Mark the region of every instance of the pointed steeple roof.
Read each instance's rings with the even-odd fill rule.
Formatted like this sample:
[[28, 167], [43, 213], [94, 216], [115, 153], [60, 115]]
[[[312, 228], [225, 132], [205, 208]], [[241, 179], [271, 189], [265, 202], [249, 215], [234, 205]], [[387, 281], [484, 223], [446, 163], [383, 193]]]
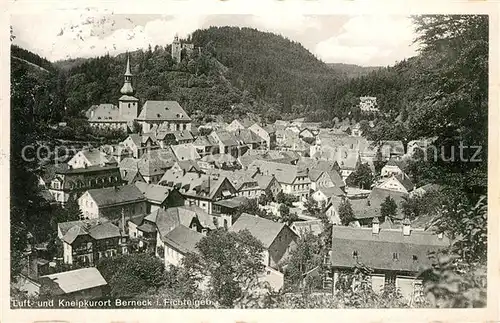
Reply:
[[127, 55], [127, 62], [125, 76], [132, 76], [132, 73], [130, 71], [130, 58], [128, 54]]

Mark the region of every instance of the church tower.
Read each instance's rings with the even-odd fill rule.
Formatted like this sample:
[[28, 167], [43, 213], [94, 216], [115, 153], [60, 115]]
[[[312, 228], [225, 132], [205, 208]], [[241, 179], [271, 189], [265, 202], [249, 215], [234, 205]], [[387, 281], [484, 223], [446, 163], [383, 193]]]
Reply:
[[171, 46], [171, 55], [174, 60], [178, 63], [181, 61], [181, 44], [179, 40], [177, 35], [175, 35], [174, 39]]
[[119, 108], [120, 116], [124, 119], [132, 121], [138, 116], [138, 99], [133, 96], [134, 92], [132, 85], [132, 74], [130, 70], [130, 60], [127, 54], [127, 61], [126, 70], [124, 76], [124, 84], [120, 91], [122, 95], [119, 100]]

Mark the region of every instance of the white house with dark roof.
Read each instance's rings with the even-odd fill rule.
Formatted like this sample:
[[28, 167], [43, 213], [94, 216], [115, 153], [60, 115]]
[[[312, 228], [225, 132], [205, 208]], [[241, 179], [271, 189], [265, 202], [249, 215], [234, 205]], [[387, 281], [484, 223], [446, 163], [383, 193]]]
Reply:
[[184, 199], [176, 189], [170, 188], [166, 186], [154, 184], [150, 184], [143, 182], [136, 182], [135, 185], [143, 194], [146, 199], [146, 212], [149, 213], [157, 209], [184, 205]]
[[290, 229], [286, 224], [276, 222], [256, 216], [244, 213], [238, 219], [229, 229], [229, 231], [236, 232], [247, 230], [258, 240], [262, 242], [265, 250], [263, 256], [263, 264], [274, 269], [279, 269], [281, 262], [289, 256], [291, 251], [296, 247], [298, 238], [297, 234]]
[[248, 129], [255, 133], [257, 135], [264, 139], [266, 143], [266, 147], [265, 148], [269, 150], [275, 148], [276, 146], [276, 130], [274, 126], [265, 124], [254, 123], [254, 124], [249, 127]]
[[398, 160], [390, 159], [384, 166], [381, 170], [381, 176], [384, 177], [389, 177], [393, 175], [397, 175], [402, 176], [405, 174], [404, 171], [404, 166], [402, 162]]
[[103, 218], [109, 220], [114, 220], [118, 219], [123, 215], [127, 218], [134, 215], [142, 214], [146, 212], [146, 199], [140, 189], [139, 190], [135, 184], [129, 185], [119, 186], [87, 190], [77, 201], [84, 218], [89, 219], [94, 219]]
[[337, 226], [332, 226], [332, 248], [330, 254], [330, 263], [333, 274], [333, 291], [337, 292], [337, 284], [340, 274], [345, 271], [350, 272], [359, 264], [372, 269], [371, 278], [373, 290], [378, 293], [382, 291], [385, 286], [391, 285], [399, 289], [405, 299], [410, 300], [420, 291], [421, 281], [415, 277], [423, 269], [431, 266], [432, 261], [429, 257], [429, 253], [438, 251], [449, 246], [450, 240], [444, 236], [421, 230], [412, 230], [409, 221], [403, 223], [402, 229], [381, 229], [378, 220], [374, 220], [371, 228], [360, 228]]
[[398, 173], [397, 175], [393, 174], [388, 178], [386, 179], [381, 183], [376, 186], [379, 188], [408, 194], [414, 189], [414, 185], [410, 178], [405, 174], [404, 173], [400, 175]]
[[159, 101], [147, 100], [144, 105], [137, 119], [138, 123], [141, 125], [143, 133], [151, 132], [159, 127], [161, 124], [167, 124], [171, 131], [191, 130], [191, 119], [183, 108], [179, 104], [177, 101]]
[[188, 228], [182, 225], [179, 225], [174, 229], [161, 238], [164, 244], [164, 256], [165, 266], [168, 267], [169, 265], [178, 266], [180, 265], [182, 260], [187, 253], [198, 253], [197, 244], [204, 236], [204, 235]]
[[103, 166], [116, 165], [117, 161], [113, 157], [109, 156], [105, 153], [97, 149], [91, 149], [84, 149], [75, 154], [67, 163], [69, 168], [76, 169], [85, 168], [93, 166]]
[[311, 196], [312, 199], [319, 205], [327, 206], [330, 202], [331, 198], [335, 196], [339, 197], [346, 196], [346, 194], [341, 188], [334, 186], [332, 187], [319, 187], [316, 192], [314, 192]]
[[275, 176], [278, 182], [280, 183], [283, 193], [291, 194], [301, 198], [307, 198], [310, 193], [310, 189], [311, 181], [310, 181], [307, 169], [301, 169], [294, 165], [270, 161], [256, 160], [249, 166], [249, 169], [258, 170], [259, 173], [269, 176]]
[[63, 245], [63, 259], [64, 263], [69, 264], [79, 263], [93, 266], [99, 258], [115, 256], [119, 253], [127, 253], [128, 249], [126, 243], [126, 235], [124, 230], [115, 225], [111, 222], [102, 222], [98, 219], [91, 219], [93, 220], [74, 221], [58, 223], [58, 236]]
[[212, 214], [214, 202], [223, 199], [227, 199], [236, 196], [237, 190], [226, 177], [217, 175], [218, 174], [212, 175], [197, 173], [182, 172], [169, 170], [164, 175], [160, 181], [161, 185], [177, 188], [185, 200], [185, 205], [194, 205], [204, 209], [207, 213]]

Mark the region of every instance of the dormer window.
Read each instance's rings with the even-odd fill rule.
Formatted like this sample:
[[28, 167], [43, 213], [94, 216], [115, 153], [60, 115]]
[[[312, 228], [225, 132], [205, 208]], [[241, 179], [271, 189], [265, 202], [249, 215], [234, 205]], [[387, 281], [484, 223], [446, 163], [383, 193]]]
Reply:
[[353, 251], [353, 253], [352, 254], [354, 259], [357, 259], [358, 257], [358, 252], [357, 251]]

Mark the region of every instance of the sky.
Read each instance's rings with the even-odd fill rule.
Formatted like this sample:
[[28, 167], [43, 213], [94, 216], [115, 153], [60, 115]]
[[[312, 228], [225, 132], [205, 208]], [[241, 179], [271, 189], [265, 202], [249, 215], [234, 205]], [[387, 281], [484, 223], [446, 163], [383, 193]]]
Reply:
[[257, 15], [150, 15], [97, 14], [89, 10], [82, 10], [45, 14], [21, 14], [12, 16], [11, 21], [15, 38], [14, 43], [53, 61], [71, 58], [99, 56], [107, 53], [111, 55], [157, 45], [165, 46], [171, 42], [177, 33], [182, 39], [197, 29], [213, 26], [231, 26], [250, 27], [279, 34], [298, 42], [324, 62], [355, 64], [363, 66], [386, 66], [416, 55], [417, 46], [413, 42], [415, 35], [410, 18], [400, 15], [288, 15], [261, 14]]

